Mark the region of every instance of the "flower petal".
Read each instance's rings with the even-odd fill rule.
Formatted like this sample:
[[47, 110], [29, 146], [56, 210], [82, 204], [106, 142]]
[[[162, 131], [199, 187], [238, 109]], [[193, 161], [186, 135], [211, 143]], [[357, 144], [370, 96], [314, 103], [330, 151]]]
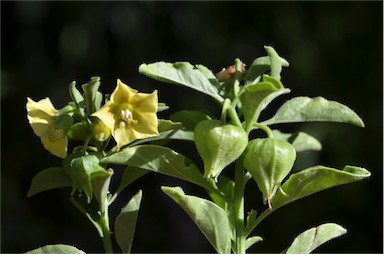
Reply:
[[61, 139], [58, 139], [54, 141], [51, 140], [48, 135], [45, 135], [41, 137], [41, 141], [45, 148], [47, 150], [54, 155], [61, 158], [65, 158], [67, 154], [67, 151], [68, 141], [66, 137]]
[[111, 96], [111, 100], [112, 102], [117, 104], [124, 103], [130, 101], [133, 96], [139, 91], [136, 90], [131, 88], [122, 82], [121, 81], [119, 78], [117, 81], [117, 86]]
[[29, 98], [27, 98], [27, 102], [26, 106], [27, 112], [27, 116], [30, 124], [35, 134], [40, 137], [46, 132], [48, 131], [50, 126], [54, 123], [55, 118], [54, 117], [57, 111], [54, 107], [49, 98], [46, 98], [36, 102]]
[[115, 119], [117, 112], [114, 112], [118, 109], [116, 109], [116, 105], [111, 101], [110, 101], [107, 103], [101, 108], [97, 111], [92, 114], [92, 116], [96, 117], [101, 120], [104, 124], [105, 125], [112, 131], [114, 128], [116, 120]]
[[156, 90], [150, 94], [142, 93], [138, 93], [131, 99], [130, 103], [135, 110], [137, 112], [141, 112], [156, 113], [158, 108], [158, 101], [157, 90]]

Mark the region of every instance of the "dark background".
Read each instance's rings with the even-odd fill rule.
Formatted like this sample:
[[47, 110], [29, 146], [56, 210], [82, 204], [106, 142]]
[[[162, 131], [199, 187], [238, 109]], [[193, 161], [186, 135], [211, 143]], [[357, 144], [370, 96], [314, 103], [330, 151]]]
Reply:
[[[89, 252], [103, 252], [102, 246], [95, 229], [69, 202], [70, 189], [56, 190], [25, 198], [33, 175], [48, 167], [60, 165], [60, 161], [45, 150], [27, 122], [25, 106], [27, 96], [38, 100], [49, 96], [56, 108], [63, 107], [69, 100], [67, 85], [74, 79], [79, 86], [98, 74], [102, 79], [102, 92], [113, 92], [118, 77], [134, 88], [148, 93], [158, 88], [160, 101], [167, 103], [171, 108], [160, 116], [165, 118], [177, 110], [210, 108], [212, 112], [218, 113], [220, 108], [207, 97], [185, 88], [159, 83], [138, 73], [137, 69], [140, 64], [158, 61], [185, 61], [202, 64], [216, 72], [233, 63], [236, 56], [249, 65], [257, 57], [266, 55], [263, 45], [272, 45], [280, 55], [290, 62], [290, 67], [283, 70], [282, 81], [293, 92], [275, 101], [263, 116], [268, 118], [284, 100], [300, 95], [319, 96], [338, 101], [352, 108], [363, 118], [367, 128], [331, 123], [304, 124], [282, 126], [283, 130], [305, 130], [322, 141], [323, 152], [306, 152], [299, 156], [295, 170], [319, 164], [340, 168], [347, 164], [367, 167], [373, 174], [369, 179], [322, 192], [279, 209], [262, 222], [254, 233], [263, 237], [264, 241], [251, 248], [249, 252], [280, 252], [290, 244], [295, 236], [306, 229], [327, 222], [337, 222], [349, 230], [347, 234], [319, 248], [316, 252], [370, 253], [383, 251], [383, 163], [382, 159], [383, 103], [383, 1], [303, 2], [124, 2], [58, 2], [54, 1], [34, 2], [1, 2], [1, 252], [23, 252], [46, 244], [67, 243]], [[182, 185], [188, 194], [205, 195], [201, 188], [164, 176], [149, 174], [129, 187], [111, 212], [114, 217], [124, 203], [139, 189], [143, 189], [144, 197], [133, 247], [133, 252], [212, 252], [213, 250], [195, 225], [175, 203], [159, 190], [161, 185]], [[265, 207], [260, 203], [261, 195], [251, 182], [246, 189], [247, 208], [256, 208], [260, 214]], [[187, 153], [199, 164], [193, 145], [180, 142], [170, 143], [176, 150]]]

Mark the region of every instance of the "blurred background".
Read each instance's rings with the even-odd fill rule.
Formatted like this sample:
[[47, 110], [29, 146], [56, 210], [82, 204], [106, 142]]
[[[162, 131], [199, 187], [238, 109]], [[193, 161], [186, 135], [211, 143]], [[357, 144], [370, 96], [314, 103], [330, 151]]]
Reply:
[[[383, 247], [383, 12], [383, 1], [299, 2], [260, 2], [256, 1], [238, 2], [160, 2], [154, 1], [124, 2], [90, 1], [82, 2], [30, 1], [1, 1], [1, 252], [24, 252], [47, 244], [64, 243], [73, 245], [89, 253], [103, 251], [97, 232], [89, 222], [69, 202], [70, 189], [58, 189], [27, 198], [26, 194], [33, 176], [45, 168], [60, 165], [61, 160], [46, 152], [27, 122], [25, 108], [26, 96], [35, 100], [50, 97], [56, 108], [64, 107], [69, 100], [67, 85], [75, 79], [79, 87], [93, 76], [100, 76], [102, 80], [101, 92], [110, 93], [115, 88], [117, 78], [144, 93], [159, 89], [159, 100], [168, 104], [171, 108], [160, 115], [163, 119], [181, 109], [209, 109], [216, 114], [220, 111], [219, 107], [207, 97], [186, 88], [159, 83], [138, 73], [139, 64], [160, 61], [188, 61], [194, 64], [203, 64], [215, 73], [234, 63], [236, 56], [249, 66], [256, 57], [267, 55], [262, 46], [271, 44], [282, 57], [290, 61], [290, 67], [283, 70], [282, 83], [293, 91], [274, 101], [270, 109], [262, 113], [264, 118], [271, 116], [282, 102], [296, 96], [320, 96], [343, 103], [359, 114], [366, 124], [365, 129], [334, 123], [312, 123], [280, 126], [282, 130], [304, 130], [321, 140], [324, 149], [320, 152], [307, 152], [300, 154], [294, 171], [318, 164], [340, 168], [347, 164], [367, 167], [373, 175], [364, 181], [342, 186], [316, 194], [281, 208], [265, 219], [253, 234], [263, 236], [264, 241], [251, 248], [249, 252], [280, 252], [290, 245], [296, 235], [309, 228], [327, 222], [336, 222], [348, 229], [347, 234], [319, 248], [315, 252], [364, 253], [382, 253]], [[180, 185], [190, 194], [207, 196], [201, 188], [165, 176], [148, 174], [130, 186], [111, 210], [113, 218], [129, 198], [142, 188], [144, 195], [132, 252], [214, 252], [208, 242], [189, 218], [173, 201], [159, 190], [162, 185]], [[247, 185], [246, 204], [248, 209], [254, 208], [260, 213], [265, 209], [255, 183]], [[175, 150], [188, 154], [196, 163], [200, 163], [193, 144], [182, 142], [169, 143]]]

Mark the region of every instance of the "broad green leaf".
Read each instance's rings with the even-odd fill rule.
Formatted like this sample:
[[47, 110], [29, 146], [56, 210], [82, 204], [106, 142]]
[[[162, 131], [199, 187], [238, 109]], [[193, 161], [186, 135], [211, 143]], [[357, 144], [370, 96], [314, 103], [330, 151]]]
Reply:
[[114, 230], [115, 238], [117, 242], [123, 253], [130, 253], [132, 245], [135, 232], [138, 215], [141, 202], [142, 198], [142, 191], [140, 190], [128, 203], [128, 204], [121, 209], [120, 213], [116, 218]]
[[352, 166], [345, 166], [343, 170], [340, 170], [323, 166], [315, 166], [293, 174], [285, 181], [271, 201], [274, 210], [291, 202], [313, 194], [332, 187], [362, 180], [370, 176], [372, 174], [364, 168]]
[[263, 238], [259, 236], [253, 236], [251, 237], [246, 239], [245, 246], [246, 244], [245, 248], [246, 250], [253, 245], [258, 242], [263, 241]]
[[348, 231], [336, 223], [327, 223], [307, 230], [296, 237], [293, 242], [291, 246], [286, 250], [286, 254], [298, 254], [296, 253], [305, 254], [310, 253], [318, 247], [328, 241], [344, 234]]
[[209, 190], [216, 192], [218, 191], [213, 180], [206, 180], [196, 166], [188, 158], [183, 155], [178, 153], [167, 147], [152, 145], [138, 145], [140, 146], [128, 147], [116, 153], [102, 159], [102, 163], [120, 164], [152, 171], [174, 177], [199, 185]]
[[313, 121], [321, 121], [336, 122], [347, 123], [355, 125], [359, 127], [364, 127], [364, 123], [361, 119], [356, 113], [346, 106], [340, 103], [333, 101], [329, 101], [322, 97], [308, 98], [310, 97], [297, 97], [287, 101], [280, 107], [276, 113], [272, 118], [262, 123], [268, 125], [283, 123], [308, 122]]
[[189, 195], [186, 195], [180, 187], [168, 187], [162, 186], [162, 190], [184, 209], [184, 210], [191, 218], [199, 228], [217, 252], [218, 253], [231, 253], [231, 242], [229, 222], [225, 211], [214, 203], [205, 199]]
[[291, 91], [288, 89], [284, 89], [283, 85], [277, 80], [272, 78], [267, 75], [263, 75], [263, 81], [253, 85], [246, 86], [243, 93], [240, 95], [240, 99], [242, 106], [244, 116], [246, 123], [250, 124], [254, 122], [258, 119], [261, 112], [272, 100], [281, 95]]
[[49, 190], [57, 188], [66, 187], [71, 187], [72, 183], [71, 179], [63, 169], [64, 168], [56, 167], [52, 167], [44, 170], [38, 173], [33, 177], [31, 185], [27, 194], [28, 198], [38, 193]]
[[45, 254], [49, 253], [60, 254], [84, 254], [86, 253], [72, 246], [63, 244], [55, 244], [53, 245], [48, 245], [26, 252], [26, 254]]
[[218, 94], [217, 88], [213, 86], [208, 78], [197, 68], [187, 62], [165, 63], [167, 62], [155, 62], [157, 63], [145, 64], [141, 64], [139, 67], [139, 72], [149, 77], [159, 81], [173, 84], [182, 85], [191, 88], [200, 92], [208, 95], [212, 97], [221, 103], [224, 99]]
[[274, 138], [284, 140], [290, 142], [293, 146], [295, 148], [296, 152], [300, 152], [309, 150], [313, 150], [318, 151], [322, 149], [322, 146], [320, 142], [314, 137], [304, 132], [290, 133], [283, 133], [278, 130], [273, 130], [272, 133], [273, 131]]
[[127, 167], [124, 171], [122, 175], [118, 189], [116, 192], [119, 193], [126, 187], [133, 182], [143, 176], [150, 172], [150, 171], [134, 167]]
[[161, 132], [160, 132], [158, 136], [149, 137], [144, 139], [137, 140], [132, 143], [131, 146], [135, 146], [140, 144], [161, 140], [177, 140], [194, 141], [194, 135], [193, 131], [187, 130], [183, 128], [184, 129], [177, 129]]
[[216, 89], [220, 90], [221, 85], [219, 81], [218, 81], [216, 77], [212, 72], [211, 70], [210, 70], [206, 67], [200, 64], [198, 64], [194, 66], [200, 70], [203, 74], [211, 83]]
[[[245, 86], [250, 85], [258, 83], [260, 79], [262, 74], [263, 74], [271, 69], [271, 64], [270, 57], [268, 56], [264, 56], [258, 58], [253, 61], [249, 68], [245, 77]], [[288, 67], [289, 65], [288, 61], [283, 58], [280, 57], [280, 60], [283, 67]]]
[[211, 119], [211, 117], [204, 113], [199, 111], [186, 110], [182, 110], [175, 113], [170, 116], [170, 119], [175, 122], [180, 122], [184, 125], [183, 126], [190, 130], [194, 130], [195, 127], [198, 122]]

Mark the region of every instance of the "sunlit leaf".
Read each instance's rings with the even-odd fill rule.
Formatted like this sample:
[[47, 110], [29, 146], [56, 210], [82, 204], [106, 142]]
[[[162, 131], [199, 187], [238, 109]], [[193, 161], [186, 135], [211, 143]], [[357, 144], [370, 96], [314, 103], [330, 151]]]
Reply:
[[48, 245], [29, 251], [25, 253], [28, 254], [45, 254], [49, 253], [60, 254], [84, 254], [86, 253], [80, 250], [75, 247], [69, 245], [61, 244], [55, 244], [53, 245]]
[[320, 142], [314, 137], [304, 132], [290, 133], [283, 133], [278, 130], [273, 130], [272, 133], [273, 131], [274, 138], [284, 140], [290, 142], [293, 146], [295, 148], [296, 152], [300, 152], [309, 150], [313, 150], [318, 151], [322, 149], [322, 146]]
[[286, 250], [285, 254], [298, 254], [296, 253], [305, 254], [309, 254], [318, 247], [328, 241], [344, 234], [348, 231], [336, 223], [327, 223], [307, 230], [296, 237], [293, 242], [291, 246]]
[[246, 244], [245, 249], [247, 249], [253, 245], [258, 242], [263, 241], [263, 238], [259, 236], [254, 236], [247, 238], [245, 244], [245, 246]]
[[116, 153], [102, 159], [102, 163], [120, 164], [143, 169], [163, 174], [181, 179], [201, 186], [209, 190], [216, 192], [218, 191], [213, 180], [206, 180], [195, 164], [185, 156], [174, 151], [167, 147], [152, 145], [138, 145], [140, 146], [128, 147]]
[[117, 217], [115, 223], [114, 232], [116, 240], [123, 253], [130, 253], [132, 245], [135, 232], [138, 215], [142, 197], [142, 191], [140, 190], [128, 203], [128, 204], [121, 209], [120, 213]]
[[184, 209], [184, 210], [192, 219], [218, 253], [230, 253], [231, 249], [231, 245], [230, 228], [226, 212], [214, 203], [205, 199], [189, 195], [186, 195], [180, 187], [167, 187], [163, 186], [162, 190]]
[[217, 89], [205, 75], [207, 73], [202, 73], [199, 68], [194, 67], [194, 66], [187, 62], [165, 63], [167, 62], [155, 62], [157, 63], [145, 64], [141, 64], [139, 67], [139, 72], [149, 77], [162, 82], [180, 85], [188, 87], [208, 95], [212, 97], [218, 101], [222, 103], [223, 99], [218, 93]]
[[208, 115], [200, 111], [184, 110], [182, 110], [175, 113], [170, 116], [170, 119], [175, 122], [181, 122], [186, 128], [190, 130], [194, 130], [195, 127], [198, 122], [211, 119], [212, 118]]
[[52, 167], [44, 170], [38, 173], [33, 177], [31, 185], [27, 194], [28, 198], [38, 193], [49, 190], [57, 188], [66, 187], [71, 187], [72, 183], [71, 179], [63, 169], [59, 167]]
[[370, 172], [363, 168], [352, 166], [345, 166], [343, 170], [340, 170], [323, 166], [316, 166], [301, 171], [297, 173], [292, 174], [283, 184], [271, 201], [274, 210], [278, 208], [294, 201], [332, 187], [362, 180], [370, 176]]
[[361, 119], [356, 113], [346, 106], [340, 103], [333, 101], [326, 100], [322, 97], [308, 98], [310, 97], [297, 97], [287, 101], [280, 107], [276, 113], [272, 118], [262, 123], [268, 125], [283, 123], [308, 122], [315, 121], [332, 122], [336, 122], [347, 123], [355, 125], [359, 127], [364, 127], [364, 123]]

